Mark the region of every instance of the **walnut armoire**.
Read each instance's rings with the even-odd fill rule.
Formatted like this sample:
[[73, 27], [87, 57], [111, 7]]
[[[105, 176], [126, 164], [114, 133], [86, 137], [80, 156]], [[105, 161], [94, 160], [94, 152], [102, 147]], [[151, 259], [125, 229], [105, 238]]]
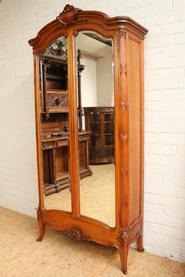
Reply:
[[[39, 228], [39, 241], [43, 239], [46, 225], [63, 232], [73, 238], [83, 240], [92, 241], [103, 245], [116, 247], [120, 253], [121, 267], [123, 273], [127, 273], [127, 260], [129, 245], [136, 241], [138, 251], [143, 252], [143, 136], [143, 99], [144, 87], [143, 48], [144, 37], [147, 32], [145, 28], [130, 18], [122, 16], [110, 17], [100, 11], [84, 11], [67, 4], [63, 10], [55, 19], [40, 30], [34, 39], [28, 40], [33, 49], [34, 68], [35, 102], [36, 126], [37, 153], [38, 175], [39, 205], [37, 213]], [[103, 222], [81, 214], [80, 203], [80, 188], [79, 141], [78, 124], [79, 118], [77, 88], [77, 60], [75, 40], [79, 32], [93, 32], [112, 41], [113, 57], [114, 91], [114, 131], [113, 135], [114, 147], [115, 185], [115, 226], [111, 227]], [[63, 136], [68, 147], [68, 156], [69, 166], [68, 179], [70, 183], [71, 211], [67, 211], [55, 209], [46, 209], [45, 204], [45, 198], [44, 183], [44, 167], [42, 134], [43, 126], [42, 118], [47, 121], [50, 112], [50, 120], [58, 118], [54, 121], [59, 123], [59, 119], [68, 120], [68, 128], [56, 129], [63, 132], [58, 135]], [[42, 93], [40, 86], [42, 56], [53, 42], [62, 37], [66, 40], [67, 66], [67, 83], [68, 105], [65, 111], [60, 106], [62, 99], [56, 98], [54, 103], [58, 108], [52, 115], [52, 110], [41, 110]], [[60, 96], [66, 95], [66, 92], [60, 92]], [[88, 175], [90, 175], [89, 165], [87, 164]], [[52, 143], [57, 140], [53, 138]]]

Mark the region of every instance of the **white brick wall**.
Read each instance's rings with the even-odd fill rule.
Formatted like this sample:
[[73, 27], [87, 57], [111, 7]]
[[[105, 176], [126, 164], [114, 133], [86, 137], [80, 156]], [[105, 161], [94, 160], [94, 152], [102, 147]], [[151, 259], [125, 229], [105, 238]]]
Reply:
[[[83, 9], [99, 9], [111, 15], [127, 15], [144, 25], [149, 31], [145, 41], [145, 249], [150, 252], [180, 260], [185, 260], [185, 117], [185, 0], [180, 0], [82, 0], [69, 2]], [[27, 44], [28, 39], [34, 37], [39, 29], [51, 20], [53, 20], [67, 2], [60, 0], [2, 0], [0, 4], [0, 143], [0, 205], [31, 215], [35, 214], [34, 209], [38, 201], [37, 188], [34, 117], [33, 81], [32, 49]]]

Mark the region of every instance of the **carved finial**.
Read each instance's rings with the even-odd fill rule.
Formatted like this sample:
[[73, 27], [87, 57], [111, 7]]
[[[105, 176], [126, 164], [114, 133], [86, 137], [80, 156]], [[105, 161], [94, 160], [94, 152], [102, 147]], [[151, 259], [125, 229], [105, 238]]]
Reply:
[[61, 23], [66, 26], [71, 25], [75, 23], [78, 12], [82, 11], [81, 10], [77, 8], [74, 7], [74, 6], [67, 4], [64, 8], [64, 10], [59, 15], [57, 18], [60, 22]]

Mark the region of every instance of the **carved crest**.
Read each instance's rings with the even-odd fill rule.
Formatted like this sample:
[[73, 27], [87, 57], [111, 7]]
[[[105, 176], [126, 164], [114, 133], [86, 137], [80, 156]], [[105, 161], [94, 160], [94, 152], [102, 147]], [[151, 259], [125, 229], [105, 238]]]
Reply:
[[74, 24], [76, 20], [78, 12], [82, 11], [81, 10], [72, 6], [72, 5], [67, 4], [64, 8], [65, 9], [61, 12], [57, 18], [59, 21], [61, 23], [66, 26], [68, 26]]

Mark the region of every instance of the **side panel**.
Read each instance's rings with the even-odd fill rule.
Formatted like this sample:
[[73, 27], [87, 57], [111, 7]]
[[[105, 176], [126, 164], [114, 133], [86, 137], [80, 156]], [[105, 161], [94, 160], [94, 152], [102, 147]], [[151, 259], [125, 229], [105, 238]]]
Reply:
[[143, 211], [142, 205], [143, 199], [142, 169], [143, 165], [142, 163], [143, 149], [143, 109], [143, 82], [142, 73], [143, 75], [142, 56], [143, 46], [140, 40], [133, 35], [129, 34], [127, 36], [127, 71], [128, 77], [127, 81], [128, 95], [128, 105], [129, 117], [128, 121], [129, 135], [129, 139], [128, 143], [129, 149], [128, 154], [129, 152], [128, 160], [129, 158], [129, 227], [132, 227], [139, 219], [142, 215]]

